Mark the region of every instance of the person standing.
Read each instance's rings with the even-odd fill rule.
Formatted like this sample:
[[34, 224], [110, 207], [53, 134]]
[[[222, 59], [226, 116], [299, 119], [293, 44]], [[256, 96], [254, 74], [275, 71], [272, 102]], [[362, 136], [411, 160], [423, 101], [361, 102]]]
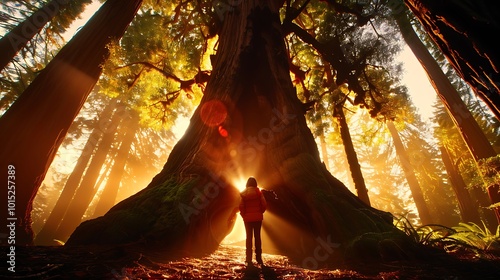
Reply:
[[240, 214], [243, 219], [246, 231], [246, 261], [247, 265], [252, 265], [252, 249], [253, 237], [255, 237], [255, 246], [256, 262], [263, 266], [262, 255], [262, 247], [260, 230], [262, 225], [263, 215], [267, 207], [266, 201], [261, 191], [257, 186], [257, 182], [255, 178], [249, 177], [246, 184], [246, 188], [240, 193], [241, 201], [239, 206]]

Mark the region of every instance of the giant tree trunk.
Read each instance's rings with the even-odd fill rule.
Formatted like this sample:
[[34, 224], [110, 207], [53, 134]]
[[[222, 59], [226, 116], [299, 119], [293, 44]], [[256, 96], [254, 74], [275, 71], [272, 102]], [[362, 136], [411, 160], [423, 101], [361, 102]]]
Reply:
[[[0, 141], [2, 148], [0, 155], [0, 168], [5, 171], [0, 173], [0, 180], [7, 182], [7, 166], [11, 165], [15, 167], [16, 173], [15, 179], [16, 189], [15, 214], [11, 218], [15, 218], [17, 223], [16, 240], [18, 244], [32, 244], [33, 235], [31, 227], [31, 216], [32, 202], [45, 175], [67, 131], [95, 84], [101, 73], [102, 64], [108, 55], [107, 45], [114, 39], [121, 37], [138, 10], [142, 0], [108, 0], [77, 35], [68, 43], [36, 78], [0, 119]], [[0, 218], [5, 221], [7, 217], [7, 211], [1, 211]], [[3, 201], [2, 205], [7, 205], [7, 198], [3, 195]]]
[[387, 127], [390, 132], [393, 139], [396, 151], [399, 158], [401, 166], [403, 170], [411, 191], [420, 219], [422, 224], [430, 224], [432, 220], [426, 201], [424, 197], [413, 167], [411, 164], [405, 148], [402, 142], [395, 126], [390, 120], [386, 122]]
[[[313, 136], [306, 124], [303, 108], [290, 81], [287, 53], [281, 31], [277, 7], [267, 0], [250, 0], [241, 2], [232, 13], [227, 13], [220, 31], [218, 51], [213, 61], [213, 71], [200, 104], [192, 117], [186, 133], [174, 147], [164, 168], [145, 189], [118, 204], [102, 217], [82, 223], [71, 236], [65, 246], [92, 244], [136, 244], [141, 250], [178, 249], [188, 255], [213, 251], [232, 229], [235, 209], [239, 202], [239, 193], [235, 186], [250, 176], [255, 176], [261, 187], [275, 192], [276, 197], [267, 194], [268, 210], [264, 215], [263, 233], [269, 238], [264, 244], [264, 250], [272, 245], [289, 256], [302, 256], [303, 262], [312, 265], [341, 255], [346, 252], [359, 252], [365, 258], [374, 256], [381, 257], [375, 248], [384, 246], [380, 240], [387, 238], [406, 242], [406, 237], [392, 225], [392, 216], [367, 206], [329, 173], [321, 162]], [[314, 257], [318, 248], [325, 248], [320, 259]], [[371, 242], [371, 246], [358, 246], [362, 241]]]
[[420, 21], [429, 35], [436, 43], [460, 76], [470, 85], [475, 92], [487, 105], [495, 116], [500, 120], [500, 83], [500, 58], [496, 41], [491, 38], [500, 33], [500, 12], [497, 1], [481, 0], [464, 0], [446, 1], [424, 0], [403, 0]]

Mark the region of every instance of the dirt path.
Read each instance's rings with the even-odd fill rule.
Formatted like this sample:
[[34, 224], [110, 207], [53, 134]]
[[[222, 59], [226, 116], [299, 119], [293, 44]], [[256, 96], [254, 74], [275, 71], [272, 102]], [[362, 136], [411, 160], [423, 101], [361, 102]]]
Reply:
[[1, 266], [0, 279], [118, 279], [122, 280], [137, 279], [287, 279], [446, 279], [450, 280], [469, 279], [500, 279], [500, 261], [465, 261], [444, 263], [430, 260], [426, 264], [417, 262], [374, 264], [359, 263], [348, 268], [339, 266], [332, 269], [310, 270], [299, 267], [291, 263], [287, 257], [267, 254], [263, 255], [265, 266], [246, 267], [244, 263], [244, 248], [230, 245], [221, 245], [217, 251], [210, 255], [200, 258], [184, 258], [173, 261], [154, 261], [149, 257], [138, 254], [125, 254], [123, 250], [115, 248], [103, 251], [97, 254], [84, 250], [69, 249], [64, 247], [22, 247], [17, 249], [16, 258], [16, 273], [9, 272], [4, 261]]

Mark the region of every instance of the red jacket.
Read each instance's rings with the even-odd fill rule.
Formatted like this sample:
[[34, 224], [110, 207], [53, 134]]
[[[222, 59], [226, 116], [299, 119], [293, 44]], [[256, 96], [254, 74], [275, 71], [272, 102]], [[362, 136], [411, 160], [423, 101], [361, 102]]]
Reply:
[[248, 222], [263, 221], [263, 213], [265, 212], [267, 205], [266, 201], [259, 188], [257, 187], [247, 187], [244, 191], [240, 193], [241, 197], [241, 201], [239, 207], [240, 213], [244, 221], [244, 222]]

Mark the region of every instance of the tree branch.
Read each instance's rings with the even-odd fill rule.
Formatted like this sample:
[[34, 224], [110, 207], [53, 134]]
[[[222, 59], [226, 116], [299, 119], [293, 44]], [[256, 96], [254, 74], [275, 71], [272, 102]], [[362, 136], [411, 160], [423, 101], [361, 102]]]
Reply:
[[357, 22], [358, 26], [362, 26], [369, 22], [372, 16], [368, 15], [363, 15], [362, 10], [362, 5], [358, 4], [354, 4], [354, 8], [338, 3], [336, 0], [321, 0], [322, 2], [326, 2], [330, 5], [339, 13], [347, 13], [353, 15], [357, 18]]

